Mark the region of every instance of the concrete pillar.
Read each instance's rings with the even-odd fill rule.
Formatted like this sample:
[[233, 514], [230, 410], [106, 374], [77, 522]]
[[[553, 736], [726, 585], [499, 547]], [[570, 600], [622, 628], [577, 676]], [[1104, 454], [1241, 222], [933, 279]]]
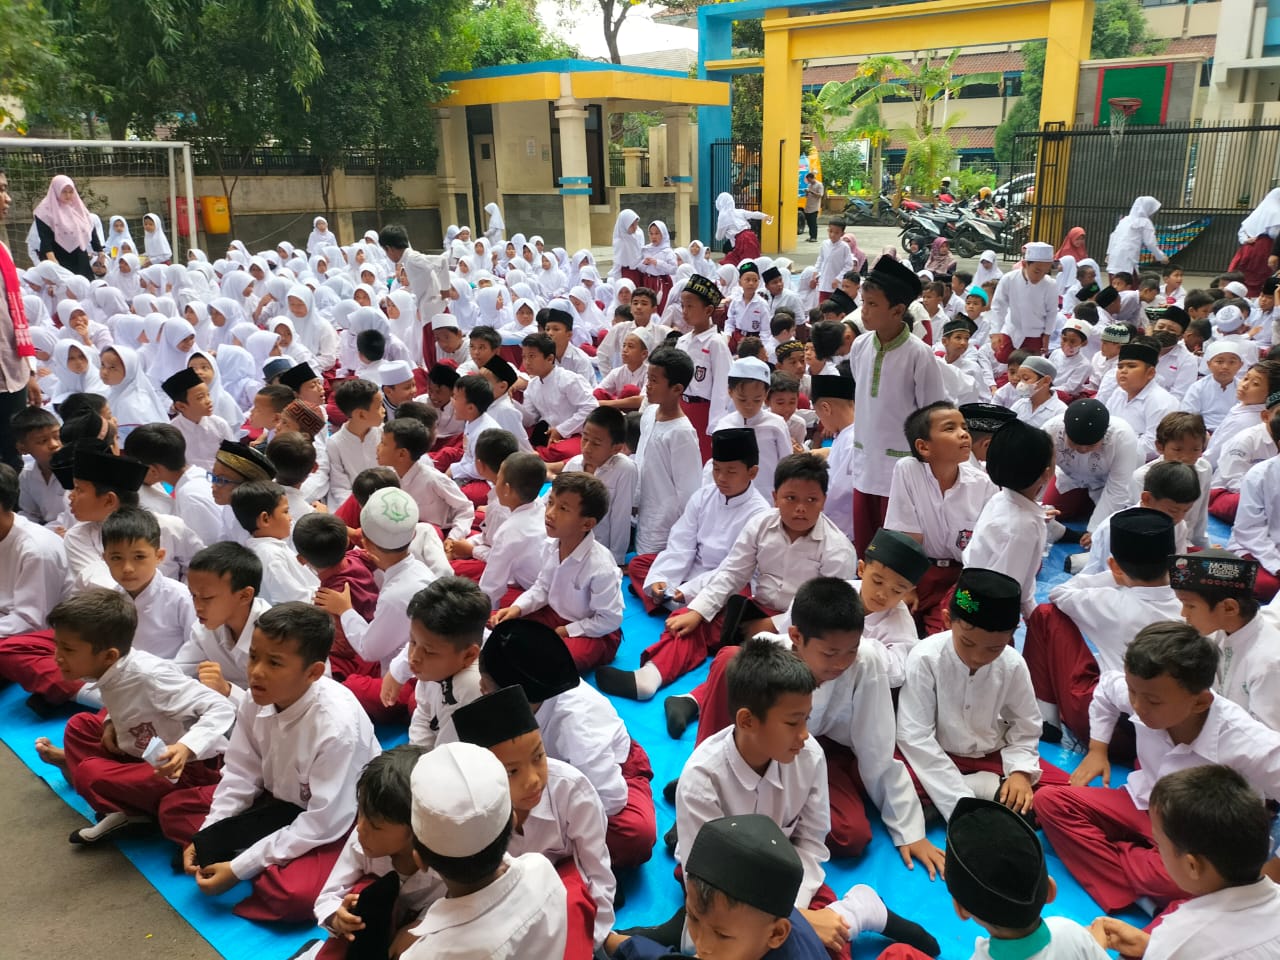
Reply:
[[465, 124], [460, 125], [455, 122], [454, 111], [449, 108], [436, 108], [433, 112], [436, 120], [438, 133], [437, 190], [440, 218], [443, 227], [457, 223], [459, 218], [456, 201], [457, 183], [454, 143], [454, 136], [465, 135]]
[[587, 111], [573, 96], [563, 96], [556, 101], [556, 116], [560, 132], [561, 175], [558, 190], [562, 197], [564, 221], [565, 246], [570, 252], [591, 246], [590, 211], [591, 179], [588, 173], [585, 122]]
[[762, 155], [761, 160], [761, 210], [773, 219], [773, 223], [761, 222], [761, 252], [772, 255], [793, 249], [796, 242], [795, 203], [801, 128], [799, 106], [802, 94], [802, 62], [792, 57], [792, 31], [788, 26], [769, 30], [770, 21], [788, 19], [789, 9], [775, 9], [765, 12]]
[[331, 191], [335, 222], [330, 224], [330, 228], [334, 231], [341, 244], [352, 244], [357, 238], [352, 217], [353, 203], [349, 194], [348, 177], [343, 169], [335, 168], [332, 178]]
[[646, 154], [646, 149], [637, 147], [622, 147], [623, 152], [625, 185], [632, 189], [640, 187], [641, 183], [641, 162]]
[[663, 109], [667, 140], [666, 147], [667, 175], [675, 192], [675, 207], [674, 222], [668, 225], [676, 239], [676, 246], [687, 246], [693, 237], [691, 215], [693, 185], [691, 171], [691, 153], [692, 137], [690, 121], [690, 109], [686, 106], [668, 106]]

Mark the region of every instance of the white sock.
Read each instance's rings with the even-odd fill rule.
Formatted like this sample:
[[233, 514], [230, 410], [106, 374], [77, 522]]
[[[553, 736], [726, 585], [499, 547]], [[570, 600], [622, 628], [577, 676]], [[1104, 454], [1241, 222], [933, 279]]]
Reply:
[[964, 774], [963, 778], [975, 797], [988, 800], [995, 799], [1000, 787], [1000, 776], [992, 771], [978, 771], [970, 774]]
[[1044, 722], [1056, 727], [1061, 727], [1061, 720], [1059, 706], [1056, 704], [1051, 704], [1037, 699], [1037, 704]]
[[635, 673], [635, 680], [638, 699], [643, 700], [651, 699], [663, 683], [660, 671], [651, 661], [639, 668]]
[[860, 884], [854, 886], [839, 900], [829, 905], [828, 909], [832, 910], [849, 924], [851, 938], [862, 932], [882, 932], [887, 924], [888, 914], [887, 907], [877, 893], [869, 886]]

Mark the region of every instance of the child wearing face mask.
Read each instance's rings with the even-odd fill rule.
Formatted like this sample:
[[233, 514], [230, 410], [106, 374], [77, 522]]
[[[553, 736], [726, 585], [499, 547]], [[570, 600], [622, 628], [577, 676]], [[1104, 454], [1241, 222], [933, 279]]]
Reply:
[[1050, 361], [1040, 356], [1028, 356], [1019, 368], [1015, 379], [1010, 378], [1018, 397], [1012, 408], [1018, 418], [1034, 427], [1042, 427], [1054, 418], [1063, 415], [1067, 406], [1054, 391], [1054, 382], [1057, 376], [1057, 369]]

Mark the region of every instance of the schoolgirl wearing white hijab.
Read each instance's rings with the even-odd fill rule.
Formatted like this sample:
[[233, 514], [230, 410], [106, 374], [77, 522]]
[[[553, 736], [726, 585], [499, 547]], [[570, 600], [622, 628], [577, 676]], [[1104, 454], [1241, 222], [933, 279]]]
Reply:
[[232, 344], [227, 344], [221, 348], [217, 356], [219, 374], [223, 388], [240, 409], [246, 411], [252, 407], [254, 397], [264, 382], [259, 369], [255, 369], [254, 358], [246, 348]]
[[257, 298], [254, 294], [254, 286], [256, 282], [250, 273], [243, 271], [235, 271], [223, 278], [220, 288], [220, 295], [237, 301], [247, 316], [252, 316], [257, 307]]
[[612, 280], [625, 276], [638, 285], [643, 284], [640, 270], [644, 240], [640, 227], [639, 216], [632, 209], [624, 209], [619, 214], [615, 222], [612, 241], [613, 251], [613, 263], [609, 275]]
[[484, 211], [488, 216], [488, 223], [485, 231], [485, 235], [491, 247], [498, 247], [505, 235], [505, 224], [497, 203], [489, 203], [484, 207]]
[[208, 388], [214, 407], [214, 415], [222, 418], [235, 430], [244, 422], [245, 413], [225, 389], [222, 383], [217, 362], [212, 354], [193, 349], [187, 364], [198, 375]]
[[672, 283], [672, 277], [678, 265], [671, 246], [668, 228], [663, 221], [655, 220], [648, 225], [649, 242], [643, 247], [641, 263], [639, 270], [646, 286], [658, 293], [657, 309], [661, 310], [665, 305]]
[[423, 366], [421, 327], [416, 312], [416, 300], [411, 292], [404, 290], [395, 290], [390, 292], [383, 305], [391, 331], [408, 348], [412, 365]]
[[159, 390], [155, 383], [146, 373], [136, 350], [122, 344], [115, 344], [102, 351], [100, 357], [100, 378], [107, 388], [106, 397], [119, 428], [122, 437], [135, 427], [143, 424], [168, 422], [170, 402]]
[[109, 284], [119, 290], [125, 297], [130, 299], [141, 292], [140, 272], [141, 268], [139, 257], [133, 253], [125, 253], [120, 255], [116, 262], [116, 268], [108, 274], [107, 279]]
[[326, 218], [322, 216], [318, 216], [313, 219], [313, 228], [307, 240], [306, 247], [308, 254], [318, 254], [328, 245], [334, 243], [334, 235], [329, 231]]
[[105, 396], [108, 391], [99, 374], [99, 354], [95, 347], [63, 338], [58, 341], [51, 352], [51, 369], [58, 382], [52, 397], [53, 403], [59, 404], [72, 393], [81, 392], [94, 393]]
[[127, 242], [130, 251], [136, 251], [137, 247], [131, 235], [127, 222], [123, 216], [114, 215], [109, 218], [108, 233], [104, 247], [109, 258], [113, 264], [127, 251], [123, 247]]
[[536, 317], [538, 306], [531, 298], [520, 298], [515, 300], [512, 306], [512, 318], [508, 324], [498, 329], [498, 333], [502, 336], [505, 344], [519, 345], [525, 336], [538, 332]]
[[59, 388], [60, 382], [53, 370], [53, 353], [61, 339], [51, 326], [32, 327], [29, 331], [36, 354], [37, 365], [36, 374], [45, 404], [52, 403], [52, 398]]
[[145, 246], [145, 254], [151, 264], [168, 265], [172, 259], [172, 249], [168, 240], [164, 234], [163, 225], [160, 215], [149, 213], [144, 216]]
[[267, 363], [272, 359], [281, 355], [279, 344], [279, 336], [273, 331], [256, 330], [244, 341], [244, 347], [252, 357], [255, 369], [261, 376]]
[[983, 250], [980, 256], [978, 266], [974, 274], [973, 285], [982, 286], [991, 281], [998, 281], [1004, 273], [997, 265], [997, 256], [993, 250]]
[[52, 317], [44, 301], [38, 294], [23, 294], [24, 309], [28, 322], [29, 328], [42, 327], [54, 328]]
[[512, 318], [505, 304], [504, 290], [496, 285], [478, 290], [475, 297], [476, 313], [476, 323], [471, 327], [463, 329], [461, 318], [457, 319], [462, 333], [466, 334], [477, 325], [484, 325], [499, 329], [510, 324]]
[[338, 336], [331, 323], [320, 317], [314, 310], [314, 295], [305, 285], [297, 284], [290, 288], [287, 295], [288, 309], [286, 316], [292, 321], [302, 344], [315, 356], [317, 372], [322, 373], [332, 368], [338, 357]]
[[571, 342], [579, 346], [592, 343], [597, 334], [607, 330], [608, 324], [590, 291], [584, 285], [577, 285], [570, 290], [568, 299], [574, 318]]
[[195, 328], [184, 319], [168, 318], [163, 320], [156, 349], [148, 365], [148, 371], [154, 382], [160, 384], [174, 374], [186, 367], [191, 353], [195, 348]]
[[1169, 258], [1160, 248], [1152, 219], [1161, 207], [1160, 201], [1150, 196], [1141, 196], [1135, 200], [1128, 215], [1121, 219], [1109, 237], [1106, 258], [1107, 273], [1130, 272], [1136, 275], [1140, 256], [1144, 247], [1150, 251], [1158, 262], [1167, 263]]
[[452, 278], [451, 283], [451, 291], [446, 291], [447, 307], [447, 312], [455, 318], [460, 328], [464, 333], [480, 323], [474, 290], [465, 278]]
[[280, 355], [287, 357], [293, 361], [294, 365], [304, 362], [314, 364], [315, 358], [298, 337], [295, 326], [291, 319], [285, 316], [278, 316], [267, 322], [265, 329], [276, 333], [279, 338]]
[[57, 318], [61, 327], [60, 336], [75, 342], [90, 345], [100, 350], [110, 345], [112, 338], [109, 328], [104, 324], [90, 319], [88, 312], [78, 300], [64, 299], [57, 305]]

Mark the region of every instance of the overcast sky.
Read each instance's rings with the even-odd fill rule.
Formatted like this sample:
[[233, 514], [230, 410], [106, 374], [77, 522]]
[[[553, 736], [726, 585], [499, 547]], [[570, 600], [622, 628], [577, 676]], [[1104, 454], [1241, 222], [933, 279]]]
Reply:
[[[537, 8], [540, 17], [545, 25], [575, 45], [584, 58], [607, 58], [608, 54], [603, 31], [603, 16], [596, 5], [588, 0], [584, 0], [583, 6], [569, 18], [564, 18], [557, 0], [539, 0]], [[697, 34], [695, 30], [654, 23], [651, 18], [652, 5], [640, 4], [632, 8], [625, 21], [619, 36], [620, 53], [626, 55], [677, 48], [696, 50]], [[563, 18], [571, 20], [567, 25], [562, 22]]]

